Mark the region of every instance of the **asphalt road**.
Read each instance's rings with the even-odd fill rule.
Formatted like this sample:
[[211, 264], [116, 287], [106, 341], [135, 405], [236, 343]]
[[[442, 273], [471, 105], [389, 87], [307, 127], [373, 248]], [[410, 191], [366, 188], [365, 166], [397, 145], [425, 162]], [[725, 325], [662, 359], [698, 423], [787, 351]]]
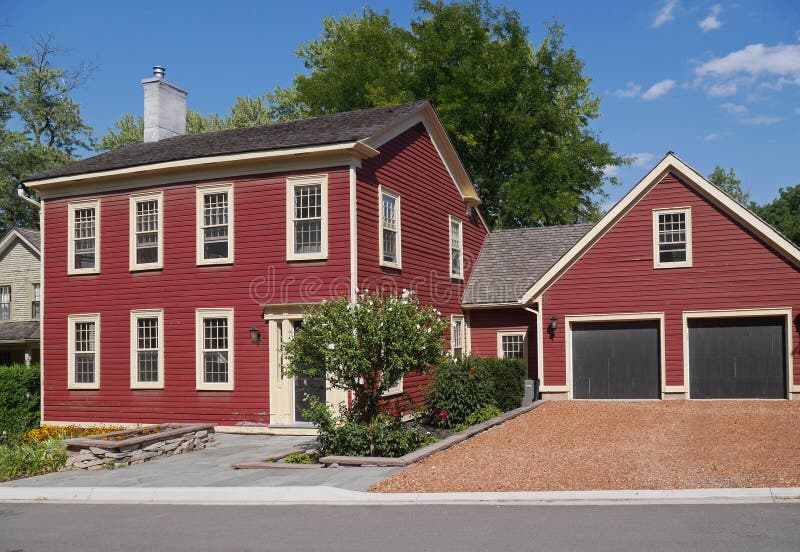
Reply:
[[368, 550], [373, 551], [448, 551], [607, 550], [611, 551], [674, 550], [732, 551], [739, 550], [800, 550], [800, 504], [597, 506], [301, 506], [209, 506], [0, 504], [0, 552], [39, 551], [135, 550], [140, 551], [183, 550], [195, 552], [233, 550], [284, 551]]

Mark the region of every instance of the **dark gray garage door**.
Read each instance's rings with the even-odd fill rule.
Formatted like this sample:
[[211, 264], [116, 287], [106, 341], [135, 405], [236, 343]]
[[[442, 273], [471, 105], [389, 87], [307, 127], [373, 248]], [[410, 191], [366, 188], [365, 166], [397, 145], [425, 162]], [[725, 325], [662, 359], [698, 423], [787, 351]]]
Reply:
[[689, 319], [689, 354], [690, 398], [786, 398], [786, 362], [785, 317], [742, 317], [738, 318]]
[[573, 397], [579, 399], [643, 399], [660, 397], [660, 342], [658, 321], [629, 321], [608, 323], [572, 323]]

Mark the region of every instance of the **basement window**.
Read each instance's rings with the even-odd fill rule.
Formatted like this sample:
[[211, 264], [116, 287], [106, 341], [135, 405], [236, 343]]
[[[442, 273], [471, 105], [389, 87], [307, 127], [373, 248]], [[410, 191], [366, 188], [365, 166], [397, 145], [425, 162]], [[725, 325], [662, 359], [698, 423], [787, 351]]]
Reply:
[[691, 208], [673, 209], [657, 210], [653, 211], [653, 232], [654, 268], [669, 268], [692, 267], [691, 234]]

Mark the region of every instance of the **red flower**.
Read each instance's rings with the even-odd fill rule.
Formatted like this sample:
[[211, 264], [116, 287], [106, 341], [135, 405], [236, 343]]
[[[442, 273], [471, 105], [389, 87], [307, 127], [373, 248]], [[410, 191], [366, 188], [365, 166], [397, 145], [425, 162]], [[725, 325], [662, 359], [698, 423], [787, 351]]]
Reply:
[[394, 418], [398, 418], [399, 417], [399, 413], [397, 411], [395, 411], [391, 413]]
[[448, 412], [446, 411], [440, 411], [439, 415], [440, 420], [444, 421], [447, 420], [448, 416]]

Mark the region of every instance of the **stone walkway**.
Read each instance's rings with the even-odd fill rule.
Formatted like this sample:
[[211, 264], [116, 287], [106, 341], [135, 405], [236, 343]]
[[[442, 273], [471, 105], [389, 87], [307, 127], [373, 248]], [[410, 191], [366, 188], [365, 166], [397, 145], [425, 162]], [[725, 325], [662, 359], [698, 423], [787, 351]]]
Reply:
[[0, 486], [13, 487], [236, 487], [263, 486], [317, 486], [322, 485], [353, 490], [363, 490], [396, 472], [400, 468], [382, 467], [349, 467], [308, 470], [233, 470], [231, 464], [270, 456], [290, 448], [298, 447], [311, 442], [310, 437], [217, 434], [217, 447], [174, 456], [134, 466], [111, 470], [87, 471], [66, 471], [1, 483]]

